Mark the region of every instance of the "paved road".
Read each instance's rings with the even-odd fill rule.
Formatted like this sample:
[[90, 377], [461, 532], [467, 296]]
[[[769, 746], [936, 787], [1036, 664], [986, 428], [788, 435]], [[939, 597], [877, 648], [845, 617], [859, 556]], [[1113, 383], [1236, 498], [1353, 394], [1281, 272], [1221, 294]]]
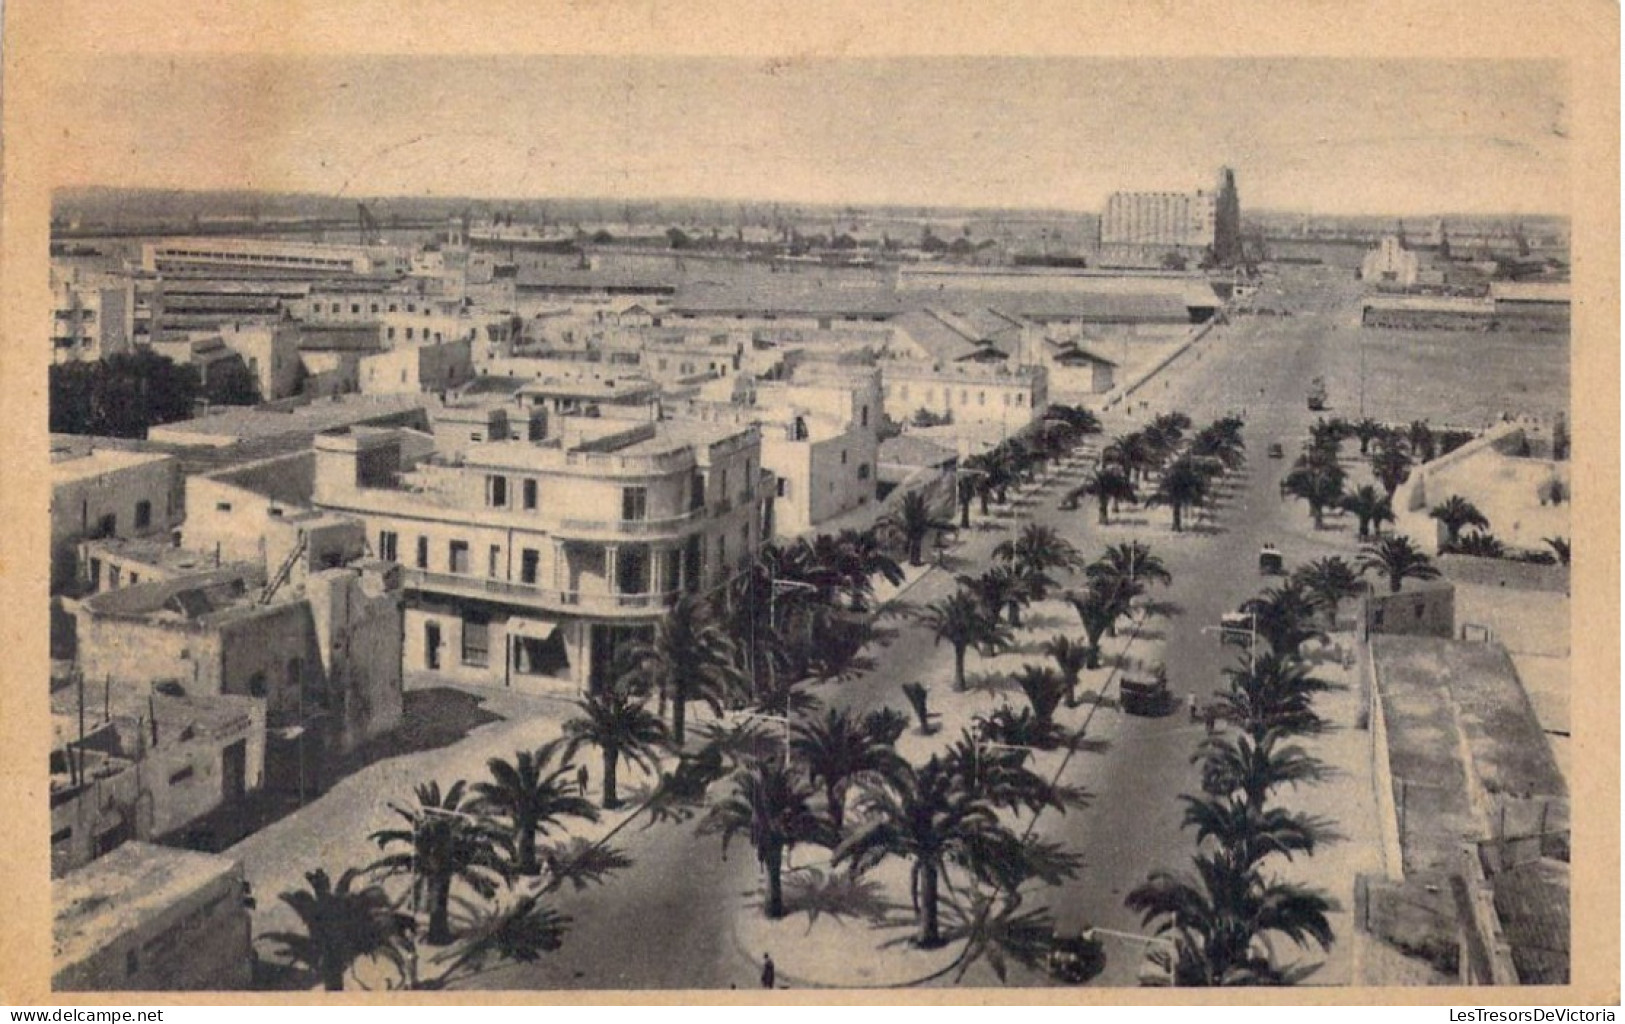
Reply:
[[[1245, 407], [1249, 464], [1217, 507], [1213, 532], [1178, 538], [1158, 538], [1152, 545], [1175, 578], [1165, 595], [1180, 611], [1162, 623], [1163, 659], [1180, 708], [1190, 693], [1206, 700], [1222, 683], [1222, 669], [1241, 660], [1238, 647], [1224, 647], [1203, 630], [1270, 583], [1257, 572], [1257, 551], [1266, 542], [1276, 542], [1292, 565], [1332, 549], [1297, 536], [1308, 515], [1300, 502], [1282, 503], [1277, 485], [1287, 463], [1265, 458], [1267, 444], [1280, 441], [1290, 459], [1313, 421], [1303, 399], [1307, 382], [1319, 373], [1334, 322], [1346, 322], [1347, 313], [1295, 290], [1286, 300], [1295, 311], [1294, 317], [1245, 319], [1233, 326], [1222, 344], [1204, 347], [1200, 359], [1176, 363], [1166, 392], [1154, 386], [1147, 393], [1189, 413], [1197, 425]], [[1070, 918], [1128, 932], [1142, 932], [1141, 921], [1123, 906], [1123, 898], [1154, 866], [1185, 867], [1192, 838], [1180, 829], [1179, 793], [1195, 791], [1196, 775], [1189, 758], [1203, 731], [1181, 711], [1162, 720], [1123, 716], [1103, 766], [1079, 764], [1078, 771], [1089, 770], [1097, 799], [1089, 809], [1051, 820], [1045, 831], [1084, 856], [1085, 868], [1078, 883], [1054, 894], [1050, 904]], [[1107, 981], [1133, 984], [1133, 964], [1119, 964]]]
[[[1255, 558], [1262, 541], [1277, 540], [1292, 564], [1319, 553], [1283, 527], [1306, 516], [1301, 506], [1282, 504], [1276, 483], [1286, 464], [1264, 458], [1267, 442], [1280, 439], [1291, 455], [1312, 421], [1303, 401], [1306, 383], [1319, 373], [1329, 343], [1348, 332], [1347, 295], [1312, 290], [1301, 277], [1289, 296], [1268, 296], [1269, 305], [1292, 307], [1293, 317], [1244, 318], [1193, 349], [1141, 392], [1152, 408], [1110, 415], [1107, 435], [1135, 428], [1156, 412], [1178, 407], [1199, 425], [1245, 407], [1250, 464], [1216, 511], [1216, 527], [1168, 536], [1164, 509], [1138, 515], [1145, 525], [1095, 526], [1092, 506], [1064, 514], [1056, 508], [1060, 488], [1053, 487], [1023, 515], [1056, 526], [1086, 554], [1138, 534], [1162, 556], [1176, 579], [1165, 595], [1182, 610], [1170, 620], [1154, 620], [1175, 693], [1209, 695], [1236, 652], [1199, 631], [1261, 588]], [[577, 918], [563, 950], [538, 964], [508, 967], [479, 979], [480, 988], [747, 988], [754, 980], [748, 954], [733, 948], [727, 898], [756, 886], [755, 866], [746, 849], [722, 863], [715, 838], [696, 839], [690, 826], [629, 833], [626, 844], [637, 863], [606, 888], [562, 897], [559, 908]], [[1078, 758], [1068, 770], [1069, 781], [1086, 781], [1098, 797], [1089, 809], [1047, 819], [1040, 827], [1082, 853], [1086, 866], [1078, 884], [1055, 894], [1052, 903], [1101, 926], [1137, 933], [1141, 925], [1122, 905], [1123, 895], [1155, 865], [1177, 866], [1188, 853], [1191, 840], [1179, 830], [1177, 795], [1193, 788], [1194, 771], [1188, 760], [1197, 733], [1179, 716], [1157, 720], [1123, 717], [1105, 757]], [[893, 622], [897, 635], [875, 651], [876, 668], [859, 678], [814, 692], [860, 711], [884, 705], [907, 711], [898, 686], [905, 681], [948, 679], [952, 656], [921, 627]], [[992, 547], [1008, 534], [1009, 520], [1002, 530], [974, 530], [950, 563], [951, 569], [985, 566]], [[953, 591], [952, 573], [933, 572], [908, 591], [907, 601], [921, 605]], [[973, 972], [965, 984], [997, 984]], [[1040, 977], [1017, 975], [1016, 983], [1043, 983]]]

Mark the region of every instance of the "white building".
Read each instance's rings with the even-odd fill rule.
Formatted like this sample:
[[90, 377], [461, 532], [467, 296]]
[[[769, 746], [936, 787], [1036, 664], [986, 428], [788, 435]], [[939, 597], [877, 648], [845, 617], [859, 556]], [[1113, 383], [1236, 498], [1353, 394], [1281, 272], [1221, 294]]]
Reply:
[[51, 269], [52, 315], [50, 334], [54, 361], [95, 360], [132, 349], [136, 333], [136, 299], [134, 282], [127, 277], [88, 272], [72, 267], [60, 267], [54, 263]]
[[86, 439], [53, 437], [51, 523], [53, 590], [71, 583], [79, 577], [75, 554], [77, 541], [103, 537], [132, 538], [167, 534], [179, 519], [178, 467], [171, 455], [100, 448]]
[[1402, 240], [1396, 235], [1388, 235], [1383, 237], [1376, 249], [1369, 252], [1362, 261], [1361, 278], [1366, 281], [1396, 285], [1400, 287], [1412, 287], [1417, 284], [1420, 270], [1419, 256], [1406, 248]]
[[416, 461], [405, 457], [400, 432], [356, 430], [317, 437], [314, 499], [317, 506], [359, 518], [378, 557], [402, 564], [407, 595], [405, 669], [480, 684], [578, 693], [604, 681], [618, 646], [645, 632], [681, 593], [713, 591], [752, 562], [772, 497], [762, 485], [761, 440], [756, 428], [678, 421], [623, 420], [562, 413], [546, 416], [546, 438], [491, 434], [487, 425], [455, 454], [440, 452]]

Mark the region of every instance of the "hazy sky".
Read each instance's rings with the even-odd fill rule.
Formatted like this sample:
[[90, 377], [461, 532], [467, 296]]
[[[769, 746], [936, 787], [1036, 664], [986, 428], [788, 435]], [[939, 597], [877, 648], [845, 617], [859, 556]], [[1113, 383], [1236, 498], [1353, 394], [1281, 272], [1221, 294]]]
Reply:
[[1568, 212], [1567, 82], [1561, 63], [1310, 60], [902, 59], [785, 61], [598, 57], [105, 57], [73, 67], [57, 184], [281, 189], [361, 195], [704, 197], [786, 201], [1048, 207], [1097, 211], [1112, 190], [1187, 189], [1210, 185], [1221, 164], [1235, 167], [1243, 205], [1331, 213]]

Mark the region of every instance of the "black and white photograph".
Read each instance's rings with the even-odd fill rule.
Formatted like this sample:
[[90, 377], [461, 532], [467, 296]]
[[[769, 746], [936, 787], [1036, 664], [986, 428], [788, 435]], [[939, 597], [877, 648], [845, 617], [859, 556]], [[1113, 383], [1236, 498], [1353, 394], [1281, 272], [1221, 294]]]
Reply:
[[[1146, 990], [1257, 986], [1359, 991], [1573, 986], [1581, 870], [1602, 874], [1602, 951], [1617, 947], [1618, 642], [1616, 535], [1581, 516], [1617, 514], [1617, 378], [1618, 341], [1578, 237], [1619, 220], [1578, 206], [1598, 123], [1577, 116], [1584, 67], [1552, 47], [1469, 54], [1283, 51], [875, 52], [852, 46], [443, 52], [421, 24], [417, 46], [145, 46], [139, 37], [80, 56], [49, 50], [53, 118], [29, 122], [50, 153], [37, 245], [7, 239], [7, 269], [29, 267], [30, 318], [10, 321], [7, 372], [35, 404], [7, 411], [41, 500], [23, 505], [40, 578], [7, 594], [50, 657], [7, 689], [31, 691], [28, 745], [4, 794], [37, 870], [42, 993], [468, 994], [845, 992], [1111, 1001]], [[1590, 974], [1588, 1002], [1618, 998], [1618, 957]], [[1617, 276], [1601, 294], [1617, 322]]]

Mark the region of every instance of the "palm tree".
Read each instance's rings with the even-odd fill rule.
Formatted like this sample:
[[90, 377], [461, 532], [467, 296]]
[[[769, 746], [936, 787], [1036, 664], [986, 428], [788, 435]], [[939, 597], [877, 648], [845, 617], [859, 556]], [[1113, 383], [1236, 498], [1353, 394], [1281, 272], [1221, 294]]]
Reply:
[[1147, 501], [1151, 504], [1167, 505], [1172, 511], [1172, 526], [1177, 533], [1182, 531], [1182, 513], [1185, 508], [1201, 504], [1208, 494], [1210, 486], [1210, 477], [1191, 460], [1182, 458], [1174, 462], [1163, 474], [1156, 489]]
[[1424, 463], [1431, 461], [1435, 457], [1436, 449], [1436, 442], [1432, 431], [1426, 421], [1414, 421], [1409, 425], [1407, 438], [1411, 451], [1415, 453], [1418, 461]]
[[1341, 600], [1358, 596], [1364, 592], [1364, 588], [1353, 566], [1340, 556], [1327, 556], [1300, 566], [1292, 573], [1292, 582], [1300, 586], [1318, 612], [1325, 616], [1329, 622], [1335, 623], [1337, 610]]
[[1046, 726], [1052, 722], [1055, 712], [1068, 692], [1067, 683], [1059, 673], [1047, 666], [1027, 664], [1013, 677], [1030, 704], [1033, 713], [1040, 724]]
[[994, 558], [1005, 562], [1020, 571], [1046, 572], [1052, 569], [1073, 569], [1080, 561], [1077, 549], [1054, 528], [1043, 524], [1028, 522], [1015, 539], [1001, 542], [992, 552]]
[[1363, 539], [1368, 537], [1373, 526], [1379, 535], [1382, 523], [1395, 521], [1390, 499], [1370, 484], [1365, 484], [1343, 498], [1341, 506], [1344, 510], [1356, 516], [1358, 523], [1358, 534]]
[[1213, 458], [1227, 471], [1239, 468], [1245, 461], [1244, 446], [1240, 438], [1217, 424], [1211, 424], [1197, 433], [1187, 451], [1194, 458]]
[[327, 991], [343, 991], [345, 975], [355, 960], [378, 955], [398, 964], [401, 958], [399, 940], [413, 925], [410, 917], [394, 910], [386, 893], [374, 883], [358, 888], [354, 885], [363, 872], [355, 868], [344, 871], [335, 886], [324, 869], [305, 873], [308, 888], [283, 892], [279, 898], [298, 916], [303, 932], [271, 932], [262, 937], [281, 946], [282, 954], [318, 975]]
[[464, 805], [466, 783], [460, 779], [442, 793], [437, 782], [421, 783], [415, 790], [417, 805], [408, 809], [390, 804], [392, 810], [409, 824], [407, 828], [377, 830], [368, 837], [384, 851], [404, 845], [406, 851], [387, 853], [368, 869], [388, 875], [406, 875], [412, 879], [414, 903], [421, 897], [427, 901], [430, 915], [427, 942], [440, 946], [452, 941], [449, 919], [449, 902], [453, 883], [460, 881], [486, 899], [493, 895], [506, 875], [506, 866], [495, 852], [503, 839], [493, 828], [470, 813], [473, 804]]
[[1300, 458], [1299, 465], [1290, 472], [1283, 482], [1287, 492], [1306, 501], [1309, 505], [1316, 530], [1323, 529], [1323, 514], [1325, 509], [1338, 507], [1343, 497], [1344, 474], [1341, 468], [1335, 464], [1321, 464]]
[[1398, 488], [1408, 477], [1412, 462], [1411, 457], [1400, 440], [1392, 435], [1385, 435], [1377, 450], [1370, 458], [1372, 469], [1387, 496], [1391, 500]]
[[1448, 550], [1463, 555], [1486, 558], [1502, 558], [1505, 554], [1505, 546], [1494, 535], [1480, 531], [1475, 531], [1461, 538], [1454, 544], [1449, 546]]
[[1137, 500], [1137, 493], [1126, 472], [1117, 466], [1103, 463], [1095, 469], [1085, 481], [1074, 493], [1078, 495], [1089, 495], [1094, 497], [1097, 503], [1099, 524], [1106, 525], [1109, 521], [1109, 507], [1116, 502]]
[[491, 779], [473, 785], [474, 808], [481, 813], [501, 817], [515, 852], [515, 871], [521, 876], [536, 876], [540, 871], [536, 845], [537, 837], [563, 825], [563, 817], [574, 817], [593, 822], [598, 819], [597, 809], [575, 791], [574, 780], [566, 778], [570, 767], [562, 762], [552, 767], [552, 748], [544, 747], [535, 751], [517, 751], [513, 762], [493, 757], [486, 762]]
[[606, 810], [620, 806], [617, 788], [619, 763], [623, 760], [648, 771], [653, 765], [659, 749], [666, 741], [667, 733], [660, 718], [647, 710], [644, 704], [622, 689], [613, 686], [599, 690], [576, 702], [580, 715], [563, 723], [562, 762], [571, 762], [582, 746], [596, 747], [602, 754], [602, 805]]
[[1252, 615], [1257, 633], [1267, 641], [1273, 651], [1282, 656], [1294, 656], [1303, 642], [1313, 637], [1325, 635], [1313, 625], [1316, 607], [1299, 583], [1290, 581], [1280, 588], [1269, 588], [1243, 604], [1241, 610]]
[[1081, 671], [1091, 664], [1090, 646], [1086, 644], [1078, 644], [1066, 636], [1058, 634], [1043, 645], [1043, 652], [1054, 660], [1064, 682], [1067, 703], [1069, 707], [1075, 707], [1077, 703], [1076, 690]]
[[1133, 481], [1141, 478], [1147, 470], [1153, 468], [1157, 461], [1148, 440], [1142, 432], [1134, 432], [1114, 439], [1102, 451], [1102, 463], [1117, 466]]
[[1280, 853], [1290, 859], [1294, 853], [1313, 854], [1315, 846], [1324, 839], [1325, 824], [1305, 814], [1289, 812], [1280, 808], [1256, 808], [1240, 798], [1181, 795], [1185, 808], [1183, 826], [1195, 830], [1198, 844], [1211, 840], [1220, 848], [1233, 868], [1247, 870], [1255, 868], [1270, 855]]
[[722, 835], [724, 854], [733, 835], [745, 834], [767, 873], [768, 891], [765, 912], [770, 920], [784, 917], [782, 881], [783, 858], [799, 841], [831, 842], [828, 826], [810, 808], [811, 792], [795, 773], [774, 759], [756, 760], [737, 770], [732, 777], [733, 792], [713, 806], [701, 825], [701, 833]]
[[981, 601], [963, 589], [946, 598], [928, 605], [924, 611], [923, 620], [932, 630], [938, 643], [946, 639], [953, 647], [955, 659], [955, 689], [962, 691], [965, 686], [964, 664], [966, 651], [973, 645], [988, 651], [1009, 645], [1010, 632], [997, 618], [987, 612]]
[[1144, 585], [1158, 583], [1166, 586], [1171, 584], [1172, 576], [1159, 556], [1152, 553], [1148, 545], [1138, 541], [1120, 543], [1107, 547], [1089, 567], [1090, 578], [1105, 578], [1118, 579], [1143, 588], [1134, 592], [1142, 594]]
[[1222, 853], [1194, 857], [1194, 876], [1156, 870], [1125, 898], [1128, 908], [1141, 914], [1144, 925], [1155, 925], [1156, 934], [1171, 936], [1176, 949], [1175, 984], [1187, 986], [1274, 984], [1283, 979], [1268, 955], [1267, 937], [1278, 933], [1303, 949], [1312, 944], [1328, 950], [1334, 940], [1327, 914], [1335, 907], [1322, 893], [1289, 883], [1264, 879], [1255, 871], [1236, 871], [1229, 857]]
[[971, 505], [978, 492], [976, 475], [961, 474], [956, 481], [956, 497], [960, 515], [960, 526], [964, 529], [969, 529], [971, 525], [970, 516]]
[[1069, 591], [1066, 598], [1076, 611], [1087, 638], [1086, 668], [1098, 669], [1102, 638], [1127, 608], [1126, 601], [1117, 590], [1093, 582], [1081, 592]]
[[1432, 508], [1428, 515], [1445, 526], [1448, 537], [1447, 543], [1452, 547], [1457, 544], [1462, 529], [1469, 526], [1488, 531], [1491, 523], [1473, 503], [1459, 495], [1452, 495]]
[[995, 565], [978, 576], [962, 575], [956, 578], [959, 584], [978, 598], [989, 615], [996, 621], [1007, 609], [1012, 626], [1019, 625], [1019, 609], [1024, 602], [1029, 599], [1031, 587], [1010, 565]]
[[1378, 571], [1388, 578], [1390, 593], [1399, 593], [1405, 579], [1429, 580], [1438, 578], [1440, 574], [1427, 555], [1415, 547], [1407, 535], [1393, 535], [1363, 546], [1358, 564], [1361, 572]]
[[992, 805], [962, 785], [935, 755], [921, 768], [905, 765], [882, 781], [863, 785], [863, 824], [835, 850], [834, 864], [851, 862], [858, 871], [893, 856], [912, 862], [911, 893], [919, 922], [915, 944], [924, 949], [943, 945], [939, 919], [939, 886], [950, 863], [972, 861], [1003, 840], [1015, 839], [1001, 825]]
[[1282, 744], [1289, 734], [1275, 728], [1257, 739], [1248, 734], [1214, 736], [1204, 741], [1193, 759], [1202, 765], [1202, 790], [1213, 797], [1240, 796], [1251, 806], [1262, 810], [1271, 793], [1285, 785], [1317, 782], [1325, 777], [1325, 767], [1296, 743]]
[[844, 828], [845, 797], [849, 786], [857, 780], [892, 770], [898, 762], [898, 756], [890, 744], [879, 739], [871, 729], [845, 709], [829, 709], [822, 718], [796, 721], [792, 728], [791, 750], [805, 770], [810, 780], [823, 786], [827, 812], [837, 834]]
[[633, 644], [622, 655], [629, 667], [620, 679], [635, 687], [651, 689], [672, 703], [672, 744], [681, 749], [685, 738], [686, 706], [692, 700], [702, 700], [717, 715], [742, 682], [736, 664], [737, 656], [730, 636], [715, 620], [707, 603], [695, 595], [682, 595], [656, 624], [653, 638]]
[[1368, 455], [1370, 442], [1380, 436], [1384, 429], [1382, 425], [1373, 419], [1364, 417], [1353, 425], [1353, 432], [1359, 441], [1359, 453], [1363, 456]]
[[1258, 743], [1271, 731], [1286, 734], [1313, 734], [1322, 728], [1323, 720], [1313, 709], [1313, 696], [1328, 689], [1328, 683], [1311, 675], [1300, 660], [1271, 652], [1252, 659], [1250, 663], [1224, 670], [1229, 682], [1227, 690], [1219, 694], [1223, 705], [1223, 716]]
[[950, 524], [939, 520], [924, 493], [920, 491], [910, 491], [904, 495], [901, 504], [889, 518], [890, 523], [904, 537], [907, 546], [909, 563], [914, 566], [922, 565], [922, 548], [925, 540], [932, 530], [950, 529]]

